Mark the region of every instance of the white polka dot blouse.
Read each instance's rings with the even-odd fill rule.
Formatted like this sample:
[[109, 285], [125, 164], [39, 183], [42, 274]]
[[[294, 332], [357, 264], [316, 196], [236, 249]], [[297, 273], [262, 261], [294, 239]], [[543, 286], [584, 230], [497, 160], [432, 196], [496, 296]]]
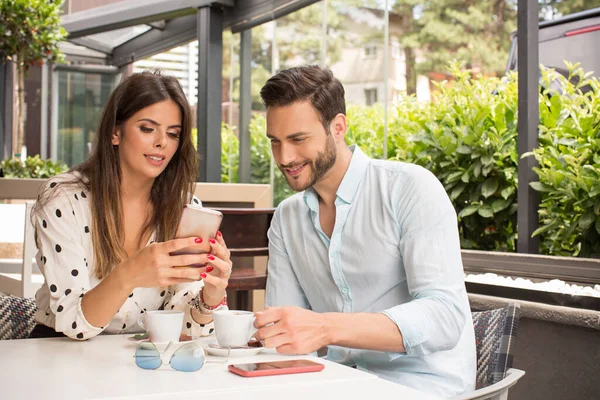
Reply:
[[[40, 270], [45, 278], [45, 283], [36, 294], [37, 310], [35, 317], [37, 322], [53, 328], [73, 339], [85, 340], [102, 333], [136, 333], [144, 330], [138, 325], [138, 319], [145, 310], [171, 309], [184, 311], [185, 316], [181, 333], [193, 336], [204, 336], [213, 332], [213, 324], [197, 324], [191, 316], [189, 302], [196, 296], [203, 285], [202, 281], [177, 285], [169, 287], [137, 288], [132, 292], [108, 325], [103, 327], [92, 326], [85, 318], [81, 309], [81, 300], [85, 293], [100, 283], [94, 274], [94, 258], [91, 233], [92, 225], [90, 206], [90, 196], [82, 186], [64, 183], [76, 177], [73, 173], [67, 173], [52, 178], [46, 183], [50, 200], [45, 207], [33, 216], [33, 221], [37, 229], [39, 247], [36, 259]], [[197, 198], [193, 195], [192, 204], [201, 204]], [[152, 233], [148, 245], [155, 239]]]

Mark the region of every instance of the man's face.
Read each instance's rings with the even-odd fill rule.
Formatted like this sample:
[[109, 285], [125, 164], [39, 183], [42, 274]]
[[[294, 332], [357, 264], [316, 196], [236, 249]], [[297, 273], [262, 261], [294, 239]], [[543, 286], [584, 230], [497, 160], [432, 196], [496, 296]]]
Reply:
[[278, 167], [284, 175], [291, 188], [296, 191], [302, 191], [318, 183], [335, 164], [337, 153], [337, 148], [333, 135], [325, 131], [318, 114], [309, 101], [300, 101], [284, 107], [270, 107], [267, 111], [267, 135], [271, 141], [273, 155]]

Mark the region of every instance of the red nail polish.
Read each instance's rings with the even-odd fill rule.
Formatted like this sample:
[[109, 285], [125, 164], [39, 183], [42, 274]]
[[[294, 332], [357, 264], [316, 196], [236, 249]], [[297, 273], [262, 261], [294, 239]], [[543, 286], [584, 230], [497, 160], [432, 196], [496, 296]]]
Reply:
[[206, 278], [207, 274], [206, 276], [206, 273], [202, 273], [199, 275], [203, 278]]
[[215, 260], [215, 256], [211, 254], [208, 254], [207, 256], [208, 260], [212, 260], [211, 261]]
[[215, 244], [216, 243], [215, 239], [211, 239], [213, 238], [209, 239], [209, 241], [211, 244]]
[[222, 235], [223, 234], [219, 231], [218, 230], [217, 234], [220, 238]]
[[210, 266], [209, 265], [206, 269], [206, 272], [212, 272], [214, 269], [214, 267]]
[[199, 244], [202, 243], [203, 240], [202, 239], [198, 237], [199, 238], [196, 238], [194, 239], [195, 243]]

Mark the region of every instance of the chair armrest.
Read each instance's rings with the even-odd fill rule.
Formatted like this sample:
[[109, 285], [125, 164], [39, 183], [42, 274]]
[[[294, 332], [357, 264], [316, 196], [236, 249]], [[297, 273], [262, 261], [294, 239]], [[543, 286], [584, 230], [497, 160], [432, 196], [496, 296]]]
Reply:
[[517, 383], [520, 378], [525, 375], [525, 371], [512, 368], [507, 371], [505, 378], [494, 384], [477, 390], [454, 397], [450, 400], [480, 400], [493, 398], [500, 395], [503, 392], [508, 392], [508, 389]]

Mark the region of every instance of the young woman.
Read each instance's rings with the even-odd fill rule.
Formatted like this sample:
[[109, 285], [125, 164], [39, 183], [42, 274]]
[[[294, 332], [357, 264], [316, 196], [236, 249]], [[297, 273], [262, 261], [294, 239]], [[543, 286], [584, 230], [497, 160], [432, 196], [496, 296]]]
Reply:
[[[35, 296], [39, 310], [36, 314], [37, 324], [30, 337], [65, 336], [83, 341], [102, 333], [128, 333], [141, 331], [137, 321], [143, 310], [172, 309], [185, 311], [185, 317], [182, 333], [194, 336], [212, 333], [212, 311], [226, 305], [225, 292], [231, 270], [230, 254], [220, 233], [215, 240], [210, 240], [211, 252], [206, 254], [171, 256], [174, 251], [201, 243], [201, 238], [174, 238], [185, 203], [201, 204], [193, 195], [198, 163], [191, 137], [192, 113], [181, 87], [175, 78], [146, 72], [132, 75], [121, 82], [111, 95], [104, 109], [92, 154], [89, 159], [67, 173], [51, 179], [40, 194], [32, 215], [38, 247], [37, 262], [45, 278], [45, 283]], [[202, 268], [180, 267], [199, 263], [208, 265]]]

